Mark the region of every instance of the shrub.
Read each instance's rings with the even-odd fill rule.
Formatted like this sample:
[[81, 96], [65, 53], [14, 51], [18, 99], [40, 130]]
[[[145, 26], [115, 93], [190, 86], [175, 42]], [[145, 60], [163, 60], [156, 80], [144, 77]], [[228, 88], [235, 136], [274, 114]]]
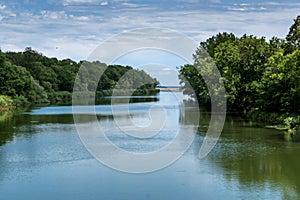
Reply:
[[21, 95], [19, 96], [15, 96], [13, 99], [13, 105], [18, 106], [28, 105], [29, 103], [28, 99]]
[[287, 128], [291, 130], [292, 129], [300, 129], [300, 116], [295, 116], [291, 117], [288, 117], [284, 119], [284, 124], [286, 127]]
[[12, 106], [13, 100], [12, 101], [11, 97], [4, 95], [0, 95], [0, 106], [3, 107], [8, 107]]

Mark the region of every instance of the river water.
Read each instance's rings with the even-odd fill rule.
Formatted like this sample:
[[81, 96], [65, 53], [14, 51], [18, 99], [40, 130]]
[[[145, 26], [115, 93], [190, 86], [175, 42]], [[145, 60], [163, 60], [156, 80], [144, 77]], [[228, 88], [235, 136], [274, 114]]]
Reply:
[[[300, 144], [284, 141], [282, 132], [271, 129], [263, 128], [262, 124], [247, 122], [235, 117], [227, 117], [223, 132], [217, 144], [207, 157], [199, 160], [198, 155], [209, 121], [209, 113], [201, 112], [199, 131], [189, 149], [172, 165], [150, 173], [134, 174], [125, 173], [105, 166], [91, 155], [82, 143], [77, 133], [74, 123], [71, 106], [52, 106], [37, 108], [8, 118], [0, 123], [0, 199], [98, 199], [139, 199], [266, 199], [300, 199], [300, 193]], [[151, 152], [163, 147], [175, 137], [176, 131], [172, 132], [172, 130], [187, 124], [196, 126], [194, 130], [198, 129], [197, 123], [193, 122], [194, 116], [193, 109], [181, 107], [171, 93], [161, 91], [158, 102], [134, 103], [130, 105], [131, 111], [130, 116], [133, 121], [146, 124], [149, 120], [148, 110], [154, 105], [162, 105], [166, 107], [166, 120], [171, 122], [171, 128], [149, 140], [141, 140], [124, 135], [115, 128], [111, 105], [103, 105], [95, 106], [99, 124], [106, 130], [107, 136], [112, 143], [127, 151], [138, 152]], [[118, 117], [124, 121], [128, 120], [129, 115], [123, 114]], [[123, 104], [115, 105], [116, 110], [122, 112]]]

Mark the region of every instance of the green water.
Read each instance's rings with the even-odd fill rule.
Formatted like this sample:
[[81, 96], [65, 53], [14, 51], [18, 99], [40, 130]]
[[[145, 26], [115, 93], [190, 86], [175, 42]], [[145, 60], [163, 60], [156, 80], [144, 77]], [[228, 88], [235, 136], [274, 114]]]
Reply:
[[[285, 141], [282, 132], [276, 130], [263, 128], [263, 124], [255, 124], [233, 117], [227, 117], [226, 123], [220, 139], [215, 147], [206, 158], [200, 160], [197, 156], [204, 137], [204, 132], [197, 135], [192, 145], [182, 157], [170, 166], [151, 173], [141, 174], [126, 174], [106, 167], [90, 155], [81, 142], [76, 131], [70, 106], [53, 106], [49, 107], [36, 108], [28, 112], [8, 117], [0, 122], [0, 199], [300, 199], [300, 143], [290, 142]], [[109, 105], [98, 106], [98, 119], [102, 126], [111, 130], [110, 140], [127, 150], [138, 151], [149, 151], [162, 146], [173, 138], [167, 133], [151, 140], [140, 143], [127, 137], [122, 137], [112, 129], [113, 119]], [[193, 124], [193, 109], [181, 110], [170, 99], [167, 93], [162, 93], [159, 102], [149, 102], [132, 104], [132, 118], [141, 121], [146, 120], [149, 107], [154, 104], [168, 103], [167, 116], [174, 121], [174, 127], [184, 124]], [[205, 130], [209, 122], [209, 113], [201, 113], [200, 130]], [[125, 121], [129, 117], [122, 115]]]

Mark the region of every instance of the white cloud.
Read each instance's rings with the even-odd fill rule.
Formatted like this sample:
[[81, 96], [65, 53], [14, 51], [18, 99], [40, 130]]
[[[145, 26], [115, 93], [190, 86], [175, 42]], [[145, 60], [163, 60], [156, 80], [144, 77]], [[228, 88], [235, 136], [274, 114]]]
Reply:
[[108, 5], [108, 1], [103, 1], [103, 3], [102, 1], [100, 5], [103, 6], [107, 6]]
[[88, 21], [90, 18], [87, 16], [80, 16], [75, 19], [77, 19], [83, 21]]
[[4, 4], [0, 4], [0, 14], [1, 18], [0, 16], [0, 21], [7, 19], [9, 19], [17, 16], [14, 10], [10, 9], [5, 5]]
[[54, 20], [64, 19], [68, 18], [68, 15], [64, 12], [66, 11], [49, 11], [44, 10], [40, 11], [42, 17], [45, 18], [51, 19]]
[[0, 6], [0, 10], [4, 10], [6, 7], [6, 5], [1, 4]]
[[12, 13], [12, 12], [8, 15], [11, 17], [16, 17], [17, 16], [16, 13]]
[[65, 6], [75, 5], [79, 5], [84, 4], [84, 5], [95, 4], [99, 3], [100, 0], [63, 0], [62, 4]]
[[240, 6], [250, 6], [250, 4], [247, 4], [244, 3], [240, 4]]
[[[170, 68], [164, 65], [158, 64], [148, 64], [144, 65], [138, 67], [143, 70], [147, 73], [154, 77], [159, 81], [161, 85], [170, 85], [168, 86], [175, 85], [179, 85], [178, 73], [177, 70], [173, 69]], [[168, 70], [163, 70], [165, 69], [170, 69]], [[173, 68], [175, 67], [173, 66], [172, 66]]]
[[238, 7], [228, 7], [228, 10], [235, 11], [245, 11], [250, 10], [248, 8]]
[[231, 11], [259, 11], [266, 10], [268, 9], [260, 4], [256, 5], [246, 4], [235, 4], [232, 6], [228, 6], [227, 9]]
[[88, 57], [88, 56], [94, 48], [95, 49], [98, 44], [98, 41], [96, 42], [85, 40], [78, 41], [71, 38], [64, 37], [60, 37], [62, 38], [50, 39], [43, 44], [43, 45], [39, 50], [44, 54], [51, 57], [57, 57], [61, 59], [67, 58], [66, 57], [62, 55], [73, 55], [72, 57], [84, 59]]
[[[1, 28], [0, 43], [3, 51], [14, 50], [24, 50], [25, 47], [30, 46], [47, 55], [63, 58], [69, 57], [76, 60], [86, 59], [89, 54], [104, 40], [125, 30], [148, 27], [168, 28], [176, 30], [191, 37], [198, 42], [202, 41], [211, 36], [223, 31], [232, 32], [239, 37], [245, 33], [269, 38], [274, 35], [284, 38], [288, 30], [289, 26], [293, 23], [293, 19], [299, 14], [299, 5], [295, 6], [291, 4], [282, 4], [276, 9], [271, 9], [268, 3], [245, 5], [232, 5], [228, 11], [196, 9], [191, 8], [184, 10], [173, 9], [169, 10], [163, 10], [147, 5], [141, 5], [133, 3], [130, 1], [118, 1], [119, 6], [117, 6], [115, 1], [109, 3], [117, 7], [114, 9], [104, 6], [100, 6], [100, 0], [98, 7], [94, 6], [77, 5], [65, 7], [61, 11], [55, 10], [51, 11], [47, 10], [42, 11], [38, 14], [24, 11], [15, 16], [16, 11], [9, 11], [9, 6], [4, 9], [0, 14]], [[94, 0], [65, 0], [64, 2], [74, 3], [87, 2], [97, 2]], [[220, 4], [223, 9], [225, 5]]]
[[215, 3], [219, 3], [217, 4], [221, 3], [221, 0], [210, 0], [210, 2]]
[[160, 69], [163, 71], [172, 71], [172, 69], [167, 67]]
[[285, 5], [281, 2], [264, 2], [265, 3], [263, 4], [276, 6]]
[[64, 3], [92, 3], [99, 2], [99, 0], [64, 0]]
[[140, 7], [140, 5], [132, 3], [125, 2], [121, 4], [124, 6], [127, 7], [135, 8]]

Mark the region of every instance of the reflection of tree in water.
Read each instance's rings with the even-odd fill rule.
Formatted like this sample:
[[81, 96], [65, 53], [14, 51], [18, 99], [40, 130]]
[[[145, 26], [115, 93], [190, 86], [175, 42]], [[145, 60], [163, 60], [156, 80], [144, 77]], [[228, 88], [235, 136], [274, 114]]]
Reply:
[[[209, 159], [213, 166], [221, 167], [224, 171], [224, 175], [229, 188], [231, 182], [237, 181], [241, 190], [244, 187], [254, 195], [256, 191], [266, 191], [270, 190], [281, 194], [283, 199], [300, 199], [300, 165], [299, 158], [300, 148], [299, 143], [288, 143], [283, 140], [282, 132], [276, 130], [260, 128], [261, 125], [250, 121], [245, 121], [237, 117], [227, 116], [226, 122], [220, 139], [217, 145], [207, 158]], [[183, 109], [180, 119], [180, 123], [185, 124], [196, 124], [195, 115], [193, 108]], [[201, 111], [199, 127], [199, 133], [204, 136], [209, 124], [211, 115], [209, 112]]]
[[0, 146], [5, 144], [7, 140], [8, 141], [11, 141], [13, 139], [13, 135], [11, 130], [12, 128], [11, 124], [12, 122], [12, 118], [13, 114], [10, 112], [5, 112], [0, 114], [0, 131], [1, 129], [0, 136]]
[[5, 144], [10, 141], [12, 141], [14, 137], [28, 137], [33, 134], [37, 133], [38, 129], [38, 125], [53, 123], [54, 124], [73, 124], [73, 119], [72, 115], [18, 115], [18, 114], [13, 116], [12, 112], [5, 120], [0, 121], [0, 146], [4, 145]]
[[58, 115], [38, 115], [18, 114], [9, 119], [0, 123], [0, 145], [0, 180], [3, 180], [8, 177], [16, 178], [20, 175], [30, 174], [34, 167], [51, 163], [82, 159], [89, 157], [76, 134], [76, 129], [75, 131], [73, 116], [64, 114]]
[[180, 105], [180, 109], [179, 122], [184, 125], [196, 125], [196, 127], [199, 123], [198, 118], [199, 120], [199, 112], [198, 108], [197, 108], [193, 106], [186, 105], [182, 105], [181, 107]]
[[249, 126], [243, 126], [242, 122], [236, 123], [232, 122], [226, 124], [226, 125], [219, 143], [208, 158], [212, 160], [213, 163], [221, 167], [226, 171], [224, 176], [228, 182], [237, 181], [242, 186], [246, 186], [248, 191], [250, 187], [254, 193], [257, 187], [257, 189], [265, 191], [269, 190], [281, 193], [283, 199], [296, 199], [300, 198], [300, 162], [298, 161], [300, 149], [299, 144], [293, 143], [287, 143], [278, 138], [274, 140], [274, 131], [267, 129], [257, 128]]
[[[269, 190], [281, 194], [283, 199], [298, 199], [300, 196], [300, 162], [298, 162], [298, 157], [300, 150], [299, 144], [295, 143], [287, 143], [277, 136], [282, 134], [282, 132], [270, 129], [259, 128], [259, 124], [249, 121], [244, 121], [240, 118], [228, 116], [227, 121], [219, 142], [207, 158], [210, 160], [211, 164], [222, 169], [226, 181], [229, 188], [231, 182], [238, 182], [239, 190], [251, 191], [251, 195], [260, 195], [259, 192], [264, 192], [265, 196]], [[191, 107], [180, 108], [179, 122], [183, 125], [199, 125], [200, 134], [204, 134], [209, 124], [211, 115], [209, 112], [201, 111], [200, 122], [195, 120], [198, 113]]]
[[198, 133], [203, 134], [205, 134], [208, 128], [210, 122], [211, 114], [211, 113], [207, 111], [203, 108], [200, 108], [200, 110], [192, 105], [186, 104], [180, 111], [180, 116], [179, 121], [181, 124], [188, 125], [192, 125], [199, 126], [198, 129]]

